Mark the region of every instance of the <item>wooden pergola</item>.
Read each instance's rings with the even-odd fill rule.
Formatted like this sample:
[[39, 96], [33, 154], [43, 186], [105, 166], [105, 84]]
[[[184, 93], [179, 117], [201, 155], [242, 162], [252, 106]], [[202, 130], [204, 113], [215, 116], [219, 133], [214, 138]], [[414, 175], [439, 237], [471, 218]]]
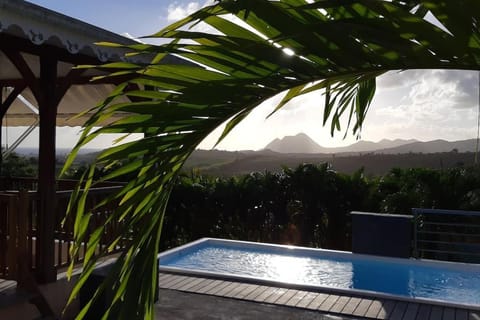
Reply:
[[[82, 124], [85, 118], [71, 119], [74, 115], [93, 106], [108, 94], [119, 79], [104, 79], [91, 83], [91, 77], [102, 74], [101, 70], [72, 69], [74, 65], [97, 64], [123, 59], [122, 49], [99, 47], [93, 43], [100, 41], [105, 41], [126, 44], [134, 44], [133, 40], [27, 2], [16, 0], [0, 0], [0, 93], [4, 93], [0, 98], [0, 124], [7, 117], [9, 126], [29, 126], [38, 116], [39, 124], [39, 143], [38, 204], [36, 222], [36, 277], [38, 282], [43, 283], [56, 281], [56, 271], [54, 265], [54, 217], [56, 184], [55, 167], [56, 126], [77, 126]], [[38, 114], [33, 113], [18, 99], [20, 96], [38, 107]]]

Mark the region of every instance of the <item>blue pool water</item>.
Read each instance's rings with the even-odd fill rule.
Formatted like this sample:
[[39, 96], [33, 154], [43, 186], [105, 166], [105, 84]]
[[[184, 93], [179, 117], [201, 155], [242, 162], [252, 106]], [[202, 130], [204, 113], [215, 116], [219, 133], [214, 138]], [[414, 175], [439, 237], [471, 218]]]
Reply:
[[323, 254], [317, 250], [291, 249], [283, 247], [248, 245], [244, 247], [234, 243], [209, 240], [195, 245], [160, 258], [160, 266], [252, 277], [291, 283], [348, 289], [355, 289], [371, 291], [413, 298], [424, 298], [471, 305], [480, 305], [480, 266], [475, 265], [463, 268], [462, 264], [437, 263], [419, 263], [404, 259], [377, 258], [361, 255], [334, 253], [327, 251]]

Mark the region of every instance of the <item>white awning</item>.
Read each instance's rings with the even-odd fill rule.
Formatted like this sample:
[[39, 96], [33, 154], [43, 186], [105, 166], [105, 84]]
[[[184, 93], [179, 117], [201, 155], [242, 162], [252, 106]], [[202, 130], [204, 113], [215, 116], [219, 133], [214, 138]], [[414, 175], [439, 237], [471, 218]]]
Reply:
[[[40, 55], [52, 52], [58, 60], [57, 75], [60, 79], [66, 76], [75, 64], [89, 64], [93, 62], [100, 63], [110, 61], [119, 61], [124, 59], [125, 49], [96, 46], [96, 42], [104, 41], [125, 44], [135, 44], [134, 40], [119, 35], [30, 3], [17, 0], [0, 0], [0, 88], [4, 86], [4, 92], [26, 80], [3, 51], [13, 48], [18, 51], [37, 80], [40, 75]], [[84, 124], [85, 118], [71, 119], [77, 114], [92, 107], [105, 98], [108, 93], [112, 91], [114, 85], [106, 82], [93, 84], [85, 80], [71, 86], [61, 101], [58, 108], [57, 126], [76, 126]], [[36, 116], [18, 97], [8, 110], [5, 118], [4, 125], [13, 126], [30, 126], [34, 121]], [[37, 106], [33, 93], [27, 88], [20, 94], [32, 105]], [[102, 74], [101, 71], [91, 69], [82, 74], [83, 80]], [[165, 63], [182, 64], [186, 62], [170, 55]], [[148, 57], [138, 56], [134, 59], [142, 59], [147, 62]]]

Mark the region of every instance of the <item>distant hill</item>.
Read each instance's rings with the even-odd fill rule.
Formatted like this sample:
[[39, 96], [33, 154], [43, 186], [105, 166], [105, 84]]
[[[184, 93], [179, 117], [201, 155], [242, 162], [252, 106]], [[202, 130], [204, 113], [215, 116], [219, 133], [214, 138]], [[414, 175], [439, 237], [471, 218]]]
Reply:
[[359, 141], [349, 146], [344, 147], [332, 148], [333, 152], [328, 152], [331, 153], [356, 152], [368, 152], [385, 149], [389, 148], [393, 148], [408, 144], [414, 143], [419, 141], [412, 139], [407, 140], [401, 139], [390, 140], [388, 139], [383, 139], [378, 142], [364, 141]]
[[281, 139], [276, 139], [269, 143], [264, 149], [270, 150], [275, 152], [284, 153], [328, 153], [328, 148], [324, 148], [319, 145], [312, 139], [307, 135], [303, 133], [300, 133], [294, 136], [286, 136]]
[[346, 147], [329, 148], [323, 147], [318, 144], [306, 134], [301, 133], [294, 136], [286, 136], [281, 139], [275, 139], [265, 147], [265, 149], [284, 154], [293, 153], [316, 154], [341, 154], [345, 155], [349, 154], [366, 153], [400, 154], [403, 153], [434, 153], [455, 151], [460, 152], [474, 152], [476, 147], [476, 139], [461, 140], [457, 141], [436, 140], [424, 142], [412, 139], [407, 140], [403, 139], [398, 139], [394, 140], [384, 139], [378, 142], [364, 141], [359, 141]]
[[364, 141], [359, 141], [351, 145], [345, 147], [327, 148], [318, 144], [307, 135], [303, 133], [300, 133], [294, 136], [286, 136], [281, 139], [276, 139], [269, 143], [264, 149], [280, 153], [324, 153], [328, 154], [335, 153], [349, 153], [368, 152], [385, 149], [389, 149], [408, 144], [414, 143], [419, 141], [413, 139], [407, 140], [400, 139], [392, 140], [384, 139], [378, 142]]
[[[256, 151], [236, 151], [238, 152], [196, 150], [187, 161], [184, 168], [188, 170], [194, 168], [202, 173], [217, 176], [230, 176], [265, 170], [276, 172], [281, 170], [282, 166], [295, 167], [302, 163], [330, 163], [333, 169], [345, 173], [351, 173], [363, 167], [366, 174], [376, 175], [385, 174], [393, 168], [433, 168], [437, 169], [473, 165], [476, 139], [453, 141], [437, 140], [425, 142], [404, 139], [390, 140], [385, 139], [378, 142], [360, 141], [346, 147], [336, 148], [326, 148], [319, 145], [305, 134], [299, 134], [274, 140], [264, 150]], [[272, 151], [273, 149], [285, 151], [281, 152]]]
[[[21, 155], [26, 156], [31, 156], [35, 157], [38, 156], [38, 147], [17, 147], [14, 152]], [[56, 148], [56, 155], [59, 156], [63, 156], [67, 155], [71, 152], [72, 148]], [[79, 154], [83, 154], [100, 152], [103, 149], [88, 148], [84, 148], [79, 150]]]
[[[187, 161], [184, 167], [187, 171], [193, 169], [197, 170], [201, 173], [213, 176], [232, 176], [264, 171], [277, 172], [281, 171], [283, 166], [293, 168], [303, 163], [321, 164], [326, 162], [330, 164], [333, 170], [344, 173], [352, 173], [363, 168], [366, 175], [381, 175], [387, 173], [393, 168], [423, 168], [444, 169], [453, 167], [474, 165], [474, 153], [470, 152], [418, 153], [384, 154], [378, 153], [334, 154], [288, 153], [290, 154], [260, 151], [256, 152], [225, 152], [220, 159], [215, 157], [216, 151], [208, 151], [202, 150], [202, 162], [208, 165], [202, 166], [194, 154], [200, 151], [195, 151]], [[212, 152], [212, 158], [208, 159], [208, 152]]]
[[463, 152], [475, 152], [476, 146], [476, 139], [470, 139], [466, 140], [454, 141], [439, 140], [435, 140], [426, 142], [422, 142], [418, 141], [412, 143], [406, 144], [393, 148], [388, 148], [377, 150], [377, 153], [391, 154], [410, 153], [429, 153], [448, 152], [452, 151]]

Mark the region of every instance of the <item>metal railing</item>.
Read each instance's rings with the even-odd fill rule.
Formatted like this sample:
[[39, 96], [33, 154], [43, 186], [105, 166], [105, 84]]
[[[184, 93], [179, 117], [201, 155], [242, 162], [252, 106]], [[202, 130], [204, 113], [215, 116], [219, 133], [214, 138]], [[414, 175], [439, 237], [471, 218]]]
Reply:
[[476, 211], [447, 210], [435, 209], [425, 209], [413, 208], [412, 211], [414, 218], [414, 247], [413, 254], [415, 258], [431, 259], [475, 263], [480, 263], [480, 212]]

